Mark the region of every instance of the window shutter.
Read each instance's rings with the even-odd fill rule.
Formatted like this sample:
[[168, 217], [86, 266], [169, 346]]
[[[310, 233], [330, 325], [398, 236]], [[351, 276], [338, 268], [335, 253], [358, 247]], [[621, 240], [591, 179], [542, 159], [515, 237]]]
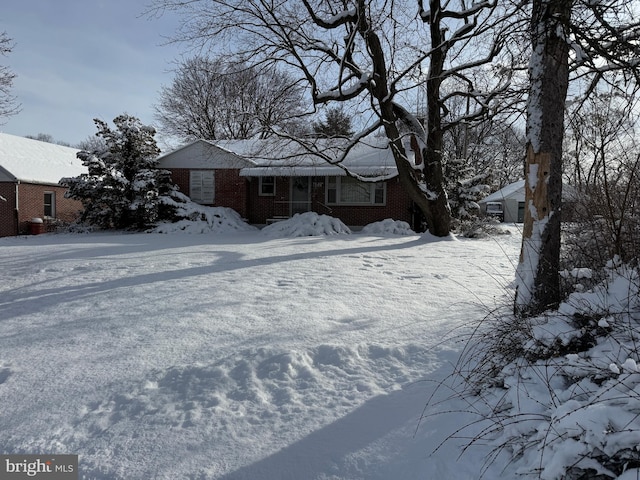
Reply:
[[205, 170], [201, 171], [195, 170], [190, 171], [190, 198], [195, 202], [202, 204], [214, 204], [214, 170]]
[[214, 171], [211, 170], [207, 171], [202, 171], [202, 203], [207, 204], [213, 204], [214, 202], [215, 185], [214, 182]]

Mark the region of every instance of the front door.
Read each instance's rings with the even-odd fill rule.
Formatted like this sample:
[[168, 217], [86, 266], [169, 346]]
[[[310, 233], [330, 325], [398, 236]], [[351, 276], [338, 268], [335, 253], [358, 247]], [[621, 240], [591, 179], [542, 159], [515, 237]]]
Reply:
[[291, 180], [291, 217], [297, 213], [303, 213], [311, 210], [311, 184], [310, 177], [292, 177]]

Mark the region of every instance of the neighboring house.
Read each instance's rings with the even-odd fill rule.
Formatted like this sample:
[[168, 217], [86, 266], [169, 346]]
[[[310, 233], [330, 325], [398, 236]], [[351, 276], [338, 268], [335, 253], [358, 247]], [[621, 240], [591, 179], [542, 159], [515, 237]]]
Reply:
[[[503, 208], [504, 222], [513, 223], [523, 223], [525, 214], [525, 188], [524, 179], [508, 185], [479, 201], [482, 212], [486, 213], [488, 204], [496, 202], [501, 203]], [[562, 217], [565, 222], [572, 218], [574, 205], [579, 196], [575, 188], [565, 184], [562, 191], [563, 211]]]
[[86, 169], [76, 155], [79, 150], [62, 146], [16, 136], [0, 133], [0, 237], [29, 233], [32, 229], [32, 219], [39, 218], [43, 220], [43, 228], [58, 221], [69, 222], [75, 220], [82, 207], [81, 203], [64, 197], [67, 189], [57, 184], [61, 178], [75, 176], [86, 173]]
[[503, 221], [510, 223], [520, 223], [524, 222], [525, 204], [525, 189], [524, 180], [522, 180], [508, 185], [479, 201], [482, 213], [486, 212], [487, 204], [496, 202], [502, 204], [503, 216]]
[[[199, 140], [159, 158], [159, 168], [170, 169], [174, 181], [183, 192], [199, 203], [232, 208], [253, 224], [266, 224], [304, 212], [311, 211], [336, 217], [348, 226], [357, 227], [389, 218], [405, 221], [413, 225], [413, 203], [399, 183], [394, 159], [389, 149], [359, 144], [349, 153], [343, 164], [351, 173], [378, 181], [363, 182], [347, 175], [344, 169], [308, 152], [294, 142], [263, 140], [232, 140], [215, 142]], [[319, 148], [332, 159], [339, 157], [338, 149], [325, 142]], [[205, 197], [198, 197], [202, 191], [212, 192]]]

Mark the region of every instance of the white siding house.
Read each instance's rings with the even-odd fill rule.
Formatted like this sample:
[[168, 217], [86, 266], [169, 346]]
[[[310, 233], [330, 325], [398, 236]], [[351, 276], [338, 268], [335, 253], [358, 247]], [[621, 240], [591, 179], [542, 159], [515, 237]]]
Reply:
[[483, 199], [479, 202], [482, 212], [486, 212], [486, 204], [492, 202], [502, 203], [504, 215], [504, 222], [511, 223], [524, 223], [525, 191], [524, 179], [506, 186]]

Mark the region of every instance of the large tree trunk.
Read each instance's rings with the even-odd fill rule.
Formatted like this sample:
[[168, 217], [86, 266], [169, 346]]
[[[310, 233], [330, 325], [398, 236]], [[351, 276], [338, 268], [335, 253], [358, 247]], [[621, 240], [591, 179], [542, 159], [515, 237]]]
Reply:
[[429, 200], [433, 226], [429, 225], [430, 232], [440, 237], [449, 234], [451, 219], [451, 213], [447, 195], [444, 186], [443, 161], [444, 131], [442, 125], [442, 114], [441, 87], [447, 50], [445, 39], [445, 32], [442, 28], [440, 16], [441, 7], [440, 0], [430, 0], [430, 7], [432, 14], [432, 20], [429, 24], [432, 50], [426, 87], [427, 105], [426, 146], [423, 152], [424, 162], [424, 176]]
[[[440, 0], [430, 0], [430, 11], [433, 12], [429, 24], [433, 50], [431, 54], [428, 76], [426, 80], [427, 109], [426, 130], [423, 136], [422, 127], [412, 129], [413, 134], [425, 140], [418, 143], [414, 154], [420, 156], [422, 170], [418, 174], [401, 155], [397, 155], [396, 162], [401, 183], [423, 215], [429, 232], [434, 236], [443, 237], [450, 234], [451, 224], [451, 212], [446, 191], [444, 187], [443, 159], [444, 131], [442, 127], [442, 109], [440, 93], [447, 47], [445, 43], [444, 32], [441, 28]], [[394, 153], [404, 151], [398, 128], [395, 124], [399, 117], [400, 122], [411, 127], [412, 122], [408, 120], [411, 115], [400, 106], [384, 100], [381, 104], [381, 112], [388, 138], [395, 140], [390, 143]], [[388, 92], [384, 91], [384, 98], [389, 98]]]
[[[390, 142], [392, 150], [396, 153], [396, 164], [398, 168], [398, 177], [403, 188], [409, 195], [424, 217], [429, 231], [432, 235], [440, 237], [448, 236], [450, 232], [451, 216], [446, 193], [444, 189], [444, 182], [441, 163], [434, 163], [425, 166], [422, 160], [423, 169], [421, 176], [414, 169], [398, 152], [403, 152], [404, 148], [399, 131], [396, 135], [397, 140]], [[397, 131], [394, 123], [387, 122], [387, 130], [393, 129]], [[414, 153], [425, 158], [425, 148]], [[424, 186], [427, 190], [425, 193]]]
[[525, 220], [521, 253], [517, 272], [516, 313], [523, 315], [534, 315], [557, 306], [560, 300], [559, 280], [562, 179], [562, 143], [564, 131], [564, 107], [568, 85], [568, 65], [569, 43], [563, 32], [567, 32], [572, 6], [572, 0], [534, 0], [531, 25], [532, 37], [532, 56], [529, 70], [531, 87], [528, 101], [527, 122], [527, 134], [528, 138], [525, 169]]
[[[427, 89], [435, 89], [429, 93], [432, 103], [437, 104], [435, 121], [433, 120], [435, 136], [431, 130], [427, 132], [426, 146], [419, 152], [423, 159], [423, 178], [419, 178], [412, 166], [409, 165], [397, 122], [407, 124], [407, 118], [399, 118], [397, 114], [406, 117], [408, 113], [393, 102], [387, 81], [387, 68], [385, 60], [385, 53], [379, 38], [367, 23], [365, 15], [360, 15], [358, 27], [368, 46], [374, 65], [374, 85], [371, 93], [378, 101], [382, 121], [398, 170], [400, 181], [404, 189], [424, 215], [430, 233], [436, 236], [443, 237], [449, 235], [451, 219], [447, 196], [444, 187], [444, 178], [442, 168], [442, 155], [443, 133], [441, 128], [439, 99], [440, 89], [440, 75], [443, 69], [445, 53], [439, 49], [433, 49], [437, 52], [436, 67], [430, 68], [430, 77], [437, 77], [436, 83], [427, 84]], [[366, 0], [359, 0], [359, 10], [363, 13], [366, 9]], [[433, 108], [429, 105], [430, 115]]]

